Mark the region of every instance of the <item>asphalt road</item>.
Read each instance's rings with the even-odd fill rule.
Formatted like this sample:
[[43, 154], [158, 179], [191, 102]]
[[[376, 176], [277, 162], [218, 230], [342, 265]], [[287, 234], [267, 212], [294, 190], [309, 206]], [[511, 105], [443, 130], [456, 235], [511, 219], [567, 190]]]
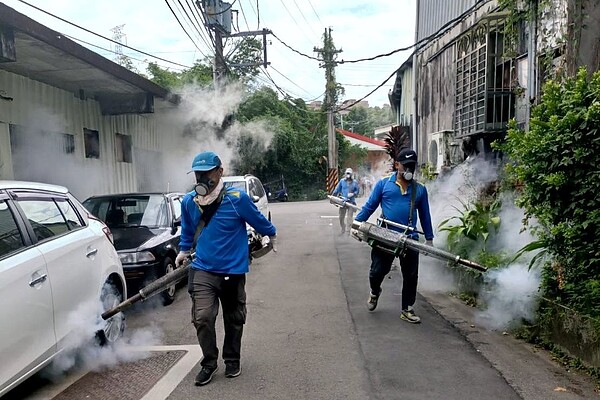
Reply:
[[[184, 350], [188, 354], [143, 398], [181, 400], [195, 398], [238, 399], [446, 399], [575, 399], [595, 397], [593, 384], [561, 369], [547, 358], [543, 359], [510, 337], [476, 328], [463, 305], [448, 300], [444, 294], [428, 295], [428, 301], [419, 294], [415, 308], [422, 320], [420, 325], [409, 324], [399, 319], [401, 276], [397, 270], [391, 272], [383, 285], [384, 290], [376, 312], [370, 312], [366, 309], [370, 247], [346, 236], [340, 236], [336, 208], [325, 201], [315, 202], [270, 204], [273, 220], [278, 230], [278, 251], [255, 261], [247, 278], [248, 317], [242, 344], [242, 375], [234, 379], [224, 378], [224, 364], [208, 386], [194, 387], [194, 378], [199, 369], [200, 354], [190, 313], [191, 303], [185, 287], [180, 288], [175, 302], [167, 308], [152, 302], [140, 304], [127, 312], [126, 342], [159, 352]], [[27, 382], [7, 399], [50, 399], [88, 371], [75, 371], [58, 380], [49, 382], [35, 378]], [[423, 286], [432, 286], [443, 276], [423, 270]], [[121, 386], [138, 379], [134, 369], [121, 376]], [[101, 398], [123, 399], [116, 388], [114, 393]], [[219, 314], [218, 342], [222, 343], [222, 322]], [[555, 390], [563, 385], [568, 392]], [[110, 379], [105, 385], [112, 387]]]
[[[417, 305], [423, 324], [413, 326], [399, 319], [399, 273], [392, 272], [384, 284], [384, 291], [378, 309], [372, 313], [367, 310], [369, 247], [350, 238], [338, 236], [337, 209], [327, 202], [319, 202], [271, 204], [273, 220], [278, 229], [279, 252], [255, 261], [248, 276], [248, 318], [243, 339], [242, 362], [242, 376], [227, 380], [223, 375], [224, 365], [209, 385], [197, 388], [192, 383], [199, 366], [195, 367], [168, 398], [173, 400], [194, 398], [247, 399], [513, 399], [520, 398], [493, 367], [447, 322], [420, 297]], [[179, 291], [177, 301], [169, 307], [135, 311], [128, 319], [129, 332], [158, 323], [164, 332], [163, 344], [196, 344], [195, 331], [190, 322], [190, 301], [184, 288]]]

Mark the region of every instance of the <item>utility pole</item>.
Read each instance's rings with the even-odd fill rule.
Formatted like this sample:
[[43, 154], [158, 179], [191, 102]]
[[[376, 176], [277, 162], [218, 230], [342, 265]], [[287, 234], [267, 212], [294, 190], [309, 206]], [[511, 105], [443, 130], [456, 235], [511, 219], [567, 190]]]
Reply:
[[[206, 27], [209, 31], [213, 31], [212, 39], [215, 47], [215, 55], [213, 71], [213, 77], [215, 88], [218, 88], [225, 79], [230, 66], [245, 67], [262, 65], [266, 68], [270, 63], [267, 62], [267, 44], [266, 35], [271, 33], [269, 29], [264, 29], [255, 31], [241, 32], [232, 34], [232, 14], [237, 11], [232, 9], [233, 3], [228, 3], [221, 0], [196, 0], [196, 5], [204, 15], [204, 22]], [[228, 64], [225, 58], [223, 39], [226, 38], [256, 36], [263, 35], [263, 61], [259, 63]]]
[[314, 47], [314, 52], [318, 53], [321, 57], [322, 62], [320, 66], [325, 68], [326, 86], [326, 94], [324, 107], [327, 111], [328, 143], [328, 171], [326, 183], [326, 189], [329, 194], [333, 193], [338, 181], [338, 157], [336, 137], [334, 123], [334, 111], [337, 101], [337, 84], [335, 80], [335, 60], [338, 54], [342, 52], [342, 49], [337, 50], [334, 45], [331, 35], [332, 28], [326, 28], [324, 32], [323, 41], [323, 48]]

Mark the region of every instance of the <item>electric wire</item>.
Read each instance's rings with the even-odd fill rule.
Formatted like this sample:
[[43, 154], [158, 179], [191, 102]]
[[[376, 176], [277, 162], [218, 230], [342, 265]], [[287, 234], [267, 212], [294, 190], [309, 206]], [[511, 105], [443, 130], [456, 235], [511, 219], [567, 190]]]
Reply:
[[130, 46], [107, 37], [65, 19], [47, 11], [29, 3], [23, 0], [18, 0], [18, 1], [31, 7], [41, 12], [77, 28], [84, 31], [99, 37], [116, 44], [134, 51], [162, 61], [166, 62], [170, 64], [177, 65], [185, 68], [189, 68], [191, 67], [182, 64], [159, 57], [149, 53]]
[[321, 62], [322, 60], [316, 57], [308, 55], [297, 50], [289, 45], [281, 39], [273, 32], [271, 30], [270, 34], [277, 40], [286, 47], [292, 51], [304, 57]]
[[239, 7], [246, 26], [248, 30], [249, 32], [250, 30], [250, 28], [243, 9], [241, 1], [240, 2]]
[[291, 17], [294, 22], [298, 27], [302, 33], [309, 42], [310, 43], [312, 43], [310, 38], [307, 35], [300, 25], [299, 25], [297, 21], [293, 15], [289, 10], [285, 4], [284, 0], [280, 0], [281, 3], [290, 17]]
[[306, 18], [304, 14], [298, 4], [296, 0], [293, 0], [293, 1], [300, 13], [302, 17], [311, 31], [316, 35], [319, 36], [313, 29], [312, 27]]
[[[459, 23], [473, 11], [487, 0], [479, 0], [467, 10], [457, 17], [445, 24], [434, 33], [414, 44], [412, 47], [415, 47], [408, 58], [410, 58], [416, 54], [419, 49], [418, 44], [422, 43], [426, 40], [432, 40], [443, 35], [446, 31]], [[348, 109], [361, 102], [383, 86], [395, 75], [399, 72], [402, 67], [401, 65], [380, 84], [364, 96], [348, 105], [334, 110], [336, 112], [342, 111]]]
[[[201, 28], [204, 26], [199, 20], [197, 16], [198, 11], [194, 5], [192, 1], [190, 5], [190, 1], [185, 1], [185, 3], [189, 10], [193, 18], [196, 23], [194, 26], [199, 35], [199, 36], [207, 47], [207, 48], [211, 48], [211, 47], [208, 42], [208, 40], [205, 36], [205, 31]], [[186, 11], [186, 16], [187, 14], [191, 21], [191, 19], [187, 13]], [[178, 0], [180, 4], [182, 3]]]
[[[402, 51], [406, 51], [419, 46], [424, 43], [435, 39], [453, 27], [462, 20], [475, 9], [488, 0], [479, 0], [470, 7], [470, 8], [460, 15], [452, 20], [449, 21], [440, 28], [434, 33], [408, 46], [396, 49], [386, 53], [379, 54], [374, 56], [352, 60], [347, 60], [333, 61], [334, 64], [346, 64], [357, 63], [367, 61], [372, 61], [383, 57], [387, 57]], [[282, 43], [287, 48], [306, 58], [323, 62], [324, 61], [312, 56], [303, 53], [284, 42], [272, 32], [272, 36]]]
[[[189, 39], [203, 56], [206, 57], [206, 56], [200, 48], [196, 42], [185, 28], [177, 15], [175, 11], [171, 6], [171, 5], [168, 0], [165, 0], [165, 2], [172, 14], [174, 16], [181, 28]], [[188, 25], [189, 27], [189, 22], [186, 22]], [[183, 15], [182, 18], [183, 20]]]
[[321, 25], [325, 26], [321, 20], [318, 14], [313, 6], [312, 1], [310, 0], [308, 0], [308, 2], [314, 13], [317, 18], [321, 24]]
[[[65, 34], [64, 36], [72, 40], [74, 40], [85, 44], [105, 51], [114, 54], [118, 55], [122, 55], [132, 60], [145, 63], [148, 64], [152, 63], [151, 61], [139, 59], [134, 57], [117, 52], [111, 49], [108, 49], [104, 47], [91, 43], [81, 39], [68, 35]], [[170, 67], [181, 72], [183, 70], [182, 68]], [[163, 68], [167, 68], [168, 67], [160, 66]]]
[[284, 74], [277, 70], [275, 67], [271, 66], [272, 71], [273, 70], [285, 79], [306, 93], [310, 96], [312, 96], [312, 94], [296, 83], [289, 78]]

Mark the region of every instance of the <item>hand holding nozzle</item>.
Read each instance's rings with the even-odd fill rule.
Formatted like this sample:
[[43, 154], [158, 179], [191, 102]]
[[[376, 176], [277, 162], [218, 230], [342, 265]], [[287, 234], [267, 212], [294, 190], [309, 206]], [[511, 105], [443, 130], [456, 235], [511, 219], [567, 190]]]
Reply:
[[191, 256], [191, 251], [180, 251], [177, 256], [175, 260], [175, 267], [179, 267], [188, 263]]

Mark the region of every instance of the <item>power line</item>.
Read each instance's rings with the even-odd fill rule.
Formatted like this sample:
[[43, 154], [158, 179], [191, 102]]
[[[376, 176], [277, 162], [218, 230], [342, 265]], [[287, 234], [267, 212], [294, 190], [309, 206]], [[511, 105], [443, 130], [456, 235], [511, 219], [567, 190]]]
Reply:
[[284, 74], [277, 70], [275, 67], [271, 66], [271, 70], [272, 69], [281, 76], [292, 84], [311, 96], [313, 95], [304, 89], [304, 88], [297, 84], [289, 78]]
[[286, 43], [275, 34], [276, 33], [270, 32], [273, 37], [279, 41], [279, 42], [292, 51], [304, 57], [314, 60], [319, 61], [323, 61], [318, 58], [313, 56], [308, 55], [297, 50], [292, 47]]
[[[408, 58], [413, 57], [419, 49], [417, 45], [426, 41], [432, 40], [444, 34], [446, 31], [459, 23], [474, 10], [487, 0], [479, 0], [472, 6], [467, 10], [457, 17], [447, 23], [431, 35], [415, 43], [412, 47], [416, 47]], [[374, 89], [367, 94], [361, 98], [346, 106], [341, 108], [339, 108], [335, 111], [339, 112], [350, 108], [362, 101], [368, 97], [376, 91], [387, 83], [392, 77], [398, 73], [402, 66], [399, 66], [393, 73]]]
[[248, 22], [246, 18], [245, 13], [242, 6], [241, 1], [240, 2], [239, 7], [246, 25], [246, 26], [249, 32], [249, 30], [250, 30]]
[[[85, 44], [114, 54], [120, 54], [115, 51], [111, 49], [109, 49], [83, 40], [69, 35], [63, 35], [68, 38]], [[124, 55], [126, 57], [132, 60], [145, 63], [150, 65], [151, 62], [147, 60], [144, 60], [132, 57], [128, 55]], [[182, 71], [182, 69], [180, 68], [172, 68], [177, 70]]]
[[299, 11], [302, 17], [305, 21], [307, 25], [309, 28], [313, 33], [314, 34], [318, 36], [318, 35], [312, 28], [312, 27], [306, 18], [304, 14], [298, 4], [296, 0], [293, 0], [293, 1], [296, 6], [296, 7]]
[[[194, 26], [199, 35], [199, 36], [207, 47], [207, 48], [211, 49], [212, 48], [208, 42], [204, 34], [203, 27], [204, 26], [198, 19], [197, 15], [198, 11], [196, 7], [194, 5], [192, 1], [191, 5], [189, 1], [185, 1], [185, 3], [190, 11], [196, 23]], [[178, 0], [178, 1], [182, 7], [183, 8], [180, 1]], [[188, 14], [188, 19], [189, 17], [191, 21], [191, 19]], [[205, 57], [207, 56], [203, 54]], [[186, 14], [187, 16], [187, 11]], [[193, 20], [192, 23], [193, 25]]]
[[313, 11], [315, 15], [321, 24], [321, 25], [325, 26], [324, 25], [315, 9], [312, 4], [311, 0], [308, 0], [309, 4]]
[[[179, 25], [186, 35], [202, 55], [206, 57], [196, 42], [191, 36], [185, 28], [179, 18], [175, 12], [175, 11], [171, 6], [168, 0], [165, 0], [165, 2], [172, 14], [175, 18]], [[188, 25], [189, 27], [189, 23], [188, 21]], [[183, 20], [183, 15], [182, 18]]]
[[143, 51], [139, 50], [135, 48], [116, 41], [107, 37], [90, 30], [74, 23], [56, 15], [49, 12], [29, 3], [23, 0], [18, 0], [18, 1], [31, 7], [41, 12], [53, 17], [77, 28], [104, 39], [111, 42], [122, 46], [129, 49], [148, 56], [171, 64], [180, 66], [186, 68], [186, 69], [191, 67], [182, 64], [165, 59]]
[[286, 3], [282, 0], [280, 0], [281, 3], [290, 17], [291, 17], [294, 22], [298, 27], [300, 30], [310, 43], [311, 41], [310, 37], [309, 39], [308, 37], [302, 28], [298, 23], [294, 17], [285, 4]]

